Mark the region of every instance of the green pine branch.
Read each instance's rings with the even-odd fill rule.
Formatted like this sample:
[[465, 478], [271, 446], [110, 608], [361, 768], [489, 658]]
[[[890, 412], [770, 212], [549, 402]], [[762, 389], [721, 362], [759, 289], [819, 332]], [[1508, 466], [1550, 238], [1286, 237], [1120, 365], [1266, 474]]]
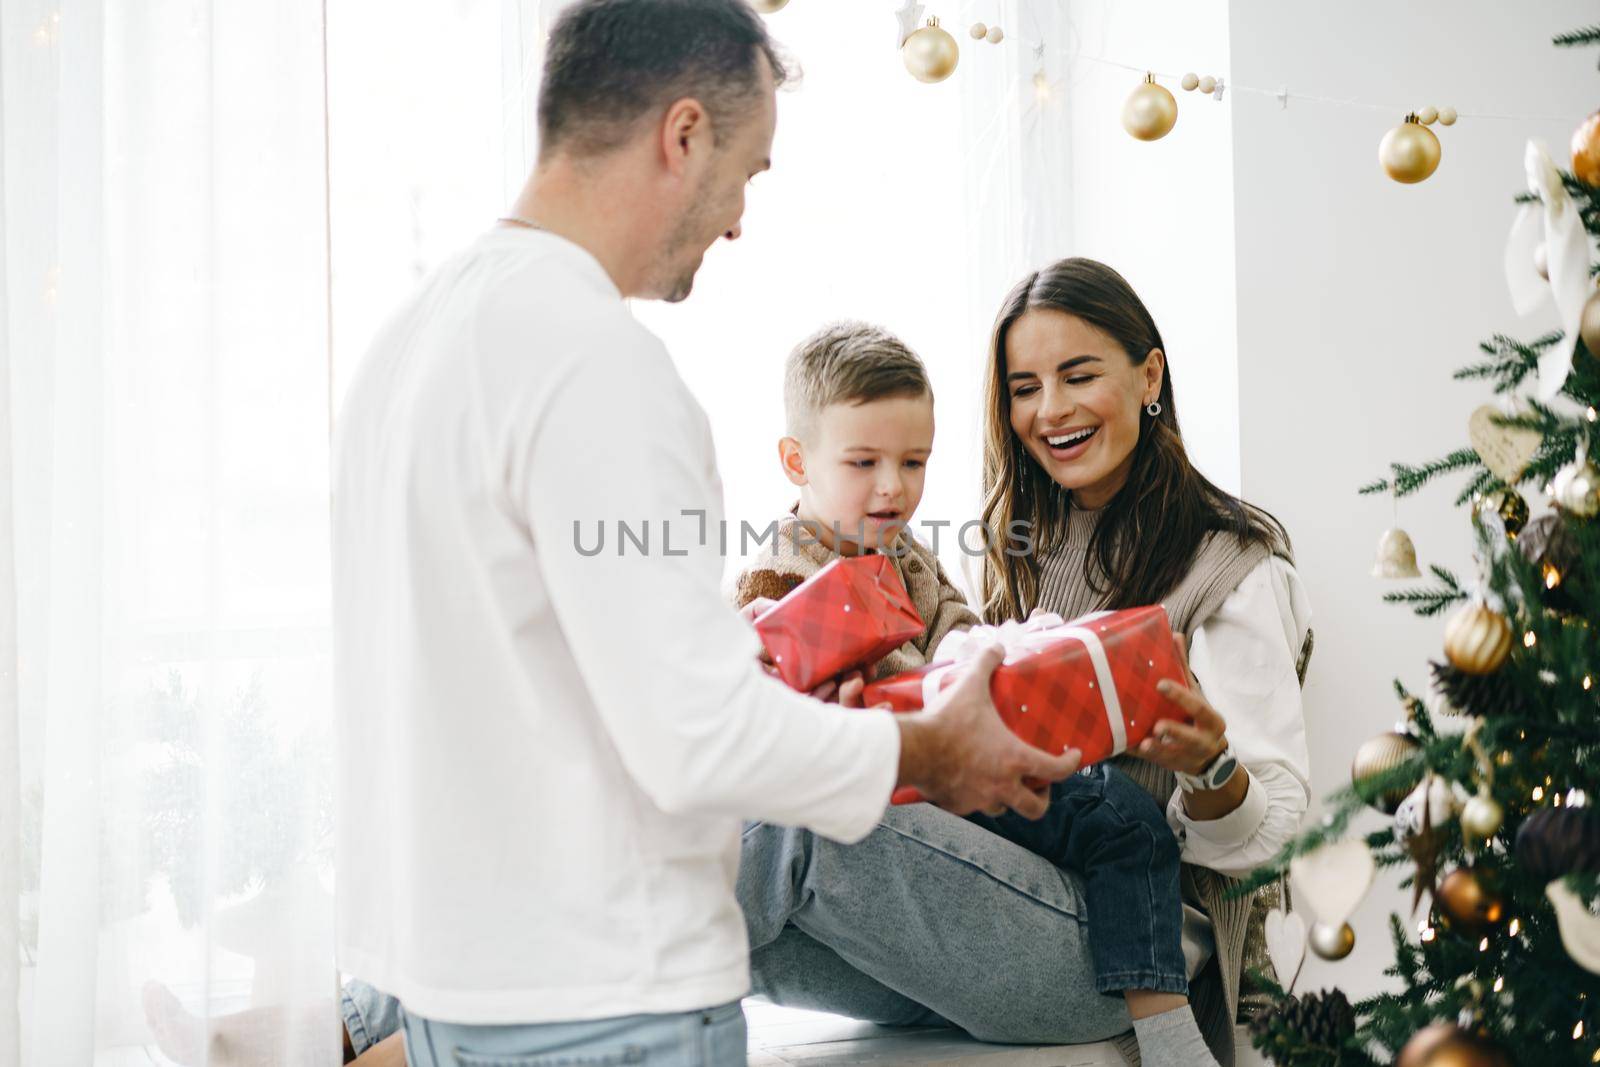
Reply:
[[1419, 617], [1429, 617], [1438, 615], [1450, 607], [1465, 600], [1468, 595], [1452, 572], [1438, 565], [1431, 565], [1429, 569], [1437, 580], [1438, 584], [1432, 587], [1421, 587], [1396, 591], [1385, 594], [1383, 598], [1385, 603], [1409, 604]]
[[1561, 33], [1552, 38], [1552, 43], [1558, 47], [1572, 47], [1592, 45], [1600, 45], [1600, 24]]

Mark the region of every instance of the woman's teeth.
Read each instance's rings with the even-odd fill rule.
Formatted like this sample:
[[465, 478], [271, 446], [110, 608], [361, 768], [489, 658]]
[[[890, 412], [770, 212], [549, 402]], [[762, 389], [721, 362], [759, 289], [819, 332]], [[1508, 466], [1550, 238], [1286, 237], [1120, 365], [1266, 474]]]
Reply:
[[1093, 427], [1059, 436], [1045, 437], [1050, 448], [1063, 449], [1072, 447], [1082, 443], [1097, 433], [1098, 427]]

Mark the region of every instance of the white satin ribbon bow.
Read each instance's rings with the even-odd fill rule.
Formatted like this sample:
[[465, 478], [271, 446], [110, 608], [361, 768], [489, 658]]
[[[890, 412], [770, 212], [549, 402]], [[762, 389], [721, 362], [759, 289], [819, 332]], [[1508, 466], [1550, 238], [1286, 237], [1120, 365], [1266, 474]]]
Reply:
[[[1530, 139], [1525, 150], [1525, 166], [1529, 190], [1540, 200], [1521, 205], [1507, 241], [1505, 266], [1507, 282], [1514, 308], [1523, 316], [1537, 309], [1548, 295], [1553, 295], [1564, 335], [1562, 340], [1540, 354], [1537, 397], [1547, 402], [1558, 395], [1570, 372], [1584, 304], [1590, 294], [1588, 238], [1577, 209], [1543, 143]], [[1548, 283], [1539, 275], [1534, 264], [1535, 253], [1542, 243], [1546, 252]]]

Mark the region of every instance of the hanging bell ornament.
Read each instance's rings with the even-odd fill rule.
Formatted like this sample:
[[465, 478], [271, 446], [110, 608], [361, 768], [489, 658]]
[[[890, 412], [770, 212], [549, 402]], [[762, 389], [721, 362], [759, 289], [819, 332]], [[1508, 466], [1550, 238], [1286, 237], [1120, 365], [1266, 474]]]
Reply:
[[908, 71], [919, 81], [930, 84], [943, 81], [953, 73], [959, 61], [959, 49], [954, 37], [941, 27], [937, 17], [930, 17], [926, 25], [909, 35], [901, 46], [903, 60]]
[[1503, 808], [1485, 788], [1480, 788], [1479, 792], [1466, 803], [1461, 811], [1460, 822], [1464, 834], [1477, 840], [1486, 841], [1498, 833], [1503, 824], [1504, 816]]
[[1588, 458], [1581, 446], [1577, 459], [1557, 472], [1551, 483], [1551, 498], [1563, 511], [1582, 518], [1591, 518], [1600, 513], [1600, 471]]
[[1495, 611], [1480, 599], [1475, 599], [1454, 613], [1446, 625], [1444, 649], [1447, 658], [1453, 666], [1467, 674], [1484, 675], [1492, 673], [1502, 666], [1509, 654], [1511, 646], [1511, 627], [1505, 616]]
[[750, 0], [753, 7], [759, 12], [763, 14], [771, 14], [781, 10], [788, 4], [789, 0]]
[[1592, 186], [1600, 185], [1600, 110], [1584, 120], [1574, 132], [1571, 139], [1571, 170], [1578, 179]]
[[1173, 129], [1178, 117], [1176, 100], [1167, 88], [1156, 83], [1152, 74], [1148, 74], [1127, 98], [1122, 113], [1122, 123], [1130, 135], [1144, 141], [1153, 141], [1162, 138]]
[[1416, 578], [1420, 576], [1415, 548], [1412, 539], [1404, 530], [1397, 527], [1385, 531], [1381, 536], [1371, 576], [1386, 579]]
[[1433, 174], [1440, 162], [1441, 149], [1437, 136], [1429, 129], [1421, 124], [1415, 114], [1408, 114], [1402, 124], [1389, 131], [1380, 142], [1379, 159], [1385, 172], [1395, 181], [1407, 184], [1421, 182]]
[[[1351, 777], [1353, 782], [1389, 772], [1411, 758], [1420, 748], [1419, 742], [1409, 734], [1391, 731], [1372, 738], [1360, 746], [1352, 762]], [[1387, 815], [1394, 815], [1416, 784], [1415, 780], [1397, 785], [1368, 801], [1377, 809]]]
[[1494, 517], [1509, 540], [1515, 540], [1528, 523], [1530, 516], [1530, 509], [1526, 500], [1515, 489], [1506, 487], [1484, 494], [1476, 503], [1474, 513], [1480, 522], [1488, 522], [1490, 515]]
[[1309, 936], [1310, 947], [1320, 958], [1331, 961], [1341, 960], [1350, 955], [1355, 945], [1355, 934], [1352, 927], [1347, 923], [1336, 925], [1316, 921], [1312, 926]]

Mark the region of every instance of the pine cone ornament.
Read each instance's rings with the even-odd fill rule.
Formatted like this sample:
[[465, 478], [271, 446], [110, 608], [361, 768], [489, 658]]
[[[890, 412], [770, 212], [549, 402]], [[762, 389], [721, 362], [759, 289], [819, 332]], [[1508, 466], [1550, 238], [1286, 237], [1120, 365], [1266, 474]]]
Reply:
[[1520, 703], [1518, 686], [1506, 672], [1497, 672], [1485, 675], [1471, 675], [1447, 663], [1429, 662], [1435, 688], [1453, 708], [1464, 714], [1477, 717], [1514, 711]]
[[1518, 863], [1541, 884], [1572, 873], [1600, 873], [1600, 809], [1583, 805], [1579, 807], [1543, 808], [1530, 816], [1519, 829], [1515, 843], [1515, 856]]
[[1342, 990], [1334, 989], [1288, 997], [1256, 1015], [1249, 1024], [1253, 1044], [1278, 1063], [1301, 1065], [1322, 1064], [1333, 1066], [1344, 1061], [1341, 1052], [1345, 1042], [1355, 1034], [1357, 1016]]

